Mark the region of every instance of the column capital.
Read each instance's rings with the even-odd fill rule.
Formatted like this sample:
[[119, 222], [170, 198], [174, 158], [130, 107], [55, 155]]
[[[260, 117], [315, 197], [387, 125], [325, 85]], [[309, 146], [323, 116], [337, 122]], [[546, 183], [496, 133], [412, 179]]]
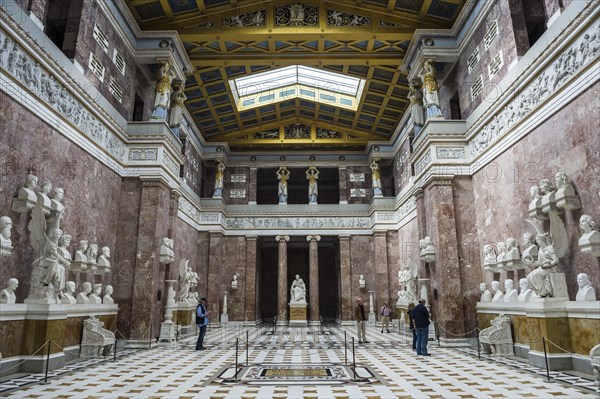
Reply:
[[281, 236], [279, 235], [275, 237], [275, 238], [277, 242], [282, 242], [280, 241], [284, 240], [289, 243], [290, 237], [286, 235], [285, 236]]
[[258, 238], [258, 236], [256, 235], [246, 235], [246, 240], [249, 241], [256, 241]]
[[338, 237], [340, 241], [349, 241], [351, 236], [349, 235], [339, 235]]
[[379, 235], [379, 237], [384, 236], [385, 238], [387, 231], [388, 230], [381, 230], [379, 231], [374, 231], [373, 234], [374, 237], [378, 237]]
[[317, 242], [320, 241], [321, 237], [322, 236], [316, 235], [308, 235], [306, 238], [306, 240], [310, 242], [311, 241], [316, 240]]
[[414, 196], [417, 200], [423, 198], [424, 194], [424, 192], [423, 188], [420, 187], [416, 189], [414, 193]]

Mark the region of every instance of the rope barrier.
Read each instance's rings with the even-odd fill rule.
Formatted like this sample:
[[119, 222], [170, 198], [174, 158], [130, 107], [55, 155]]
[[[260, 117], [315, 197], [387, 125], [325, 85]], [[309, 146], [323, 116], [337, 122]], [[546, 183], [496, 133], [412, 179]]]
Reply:
[[[32, 354], [27, 356], [31, 357], [35, 356], [39, 351], [46, 347], [46, 345], [52, 340], [48, 340], [37, 350]], [[9, 370], [10, 370], [19, 366], [30, 359], [26, 359], [21, 362], [5, 370], [2, 370], [3, 374], [4, 373]]]
[[460, 334], [456, 334], [449, 331], [444, 328], [438, 323], [437, 324], [438, 328], [442, 329], [442, 330], [450, 335], [458, 337], [465, 337], [469, 335], [474, 332], [480, 330], [477, 327], [473, 329], [466, 333]]
[[566, 353], [572, 354], [572, 352], [568, 351], [556, 344], [552, 341], [545, 337], [543, 337], [544, 339], [559, 349]]
[[152, 327], [151, 325], [144, 333], [141, 338], [135, 339], [129, 339], [124, 336], [118, 329], [115, 330], [115, 334], [117, 333], [125, 340], [129, 342], [138, 342], [145, 338], [146, 334], [149, 332]]

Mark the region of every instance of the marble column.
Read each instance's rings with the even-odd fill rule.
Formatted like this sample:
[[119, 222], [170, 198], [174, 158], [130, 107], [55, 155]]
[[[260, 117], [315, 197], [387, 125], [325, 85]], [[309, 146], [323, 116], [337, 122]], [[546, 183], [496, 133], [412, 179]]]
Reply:
[[341, 305], [341, 316], [342, 324], [353, 324], [352, 307], [352, 281], [350, 257], [350, 235], [340, 235], [339, 238], [340, 275], [341, 283], [340, 299]]
[[223, 248], [223, 234], [220, 232], [209, 232], [209, 248], [208, 271], [208, 280], [207, 291], [208, 309], [211, 316], [209, 319], [210, 324], [218, 324], [221, 295], [221, 287], [222, 283], [221, 272], [223, 265], [222, 246]]
[[[135, 269], [133, 279], [133, 293], [131, 299], [131, 313], [125, 317], [132, 315], [137, 315], [130, 319], [131, 326], [130, 337], [142, 339], [135, 342], [142, 346], [147, 346], [149, 338], [154, 343], [155, 337], [159, 335], [163, 304], [155, 300], [149, 300], [149, 298], [156, 298], [159, 290], [163, 291], [165, 282], [164, 267], [159, 262], [158, 253], [162, 237], [167, 236], [169, 227], [170, 199], [170, 190], [161, 180], [146, 180], [142, 182], [138, 233], [136, 238], [137, 242]], [[175, 244], [175, 251], [177, 254], [177, 244]], [[130, 346], [134, 345], [132, 340]]]
[[[170, 195], [170, 200], [169, 204], [170, 208], [169, 215], [169, 225], [168, 232], [167, 236], [173, 240], [177, 243], [175, 224], [177, 220], [177, 216], [179, 207], [178, 205], [181, 194], [178, 190], [171, 190]], [[179, 276], [179, 271], [177, 266], [178, 265], [174, 263], [169, 266], [167, 271], [168, 273], [165, 278], [173, 280], [178, 280]]]
[[248, 188], [248, 205], [256, 205], [257, 191], [257, 168], [255, 167], [250, 167], [249, 170], [249, 174], [248, 179], [249, 177]]
[[347, 179], [347, 171], [346, 167], [339, 167], [338, 172], [339, 170], [339, 204], [347, 204], [348, 202]]
[[[432, 307], [432, 317], [440, 327], [440, 336], [447, 339], [455, 339], [465, 333], [465, 323], [467, 318], [464, 312], [463, 294], [456, 220], [456, 207], [452, 179], [439, 179], [432, 182], [425, 191], [424, 202], [428, 212], [426, 216], [426, 234], [432, 238], [437, 252], [435, 264], [429, 264], [429, 276], [418, 275], [420, 279], [429, 277], [430, 281], [428, 302]], [[437, 300], [432, 299], [434, 290], [443, 295]], [[452, 334], [446, 334], [446, 330]]]
[[291, 237], [288, 236], [276, 236], [276, 241], [278, 241], [278, 289], [277, 324], [282, 325], [288, 325], [288, 298], [287, 275], [287, 243]]
[[318, 242], [320, 241], [321, 237], [317, 235], [310, 235], [306, 237], [309, 244], [309, 301], [310, 315], [309, 320], [311, 325], [320, 325], [319, 287], [319, 274], [318, 251]]
[[244, 324], [249, 325], [255, 325], [256, 321], [256, 272], [257, 250], [257, 236], [246, 236], [246, 256], [245, 279], [245, 290], [244, 313]]
[[380, 302], [376, 305], [378, 310], [385, 300], [391, 303], [389, 296], [388, 269], [387, 244], [387, 239], [385, 231], [374, 232], [374, 257], [376, 277], [376, 289], [377, 297]]

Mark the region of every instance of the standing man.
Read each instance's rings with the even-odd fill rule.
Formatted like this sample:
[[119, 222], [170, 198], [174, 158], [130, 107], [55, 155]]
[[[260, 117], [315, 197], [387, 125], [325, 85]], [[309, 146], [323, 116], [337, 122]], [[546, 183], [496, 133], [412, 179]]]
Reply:
[[416, 347], [417, 355], [430, 356], [427, 352], [428, 335], [429, 325], [430, 324], [429, 317], [429, 313], [425, 305], [426, 302], [425, 299], [420, 299], [418, 304], [412, 312], [413, 318], [414, 327], [416, 331], [417, 339]]
[[364, 307], [362, 298], [356, 298], [357, 304], [354, 310], [354, 316], [357, 321], [358, 335], [358, 343], [367, 343], [370, 342], [366, 340], [366, 319], [367, 321], [366, 313]]
[[199, 304], [196, 309], [196, 323], [199, 329], [199, 334], [195, 350], [205, 350], [203, 343], [206, 332], [206, 330], [209, 320], [209, 313], [206, 306], [207, 305], [206, 298], [202, 297]]
[[390, 318], [390, 314], [391, 310], [389, 306], [387, 301], [384, 301], [384, 303], [380, 311], [382, 327], [381, 332], [382, 334], [385, 328], [388, 334], [389, 332], [390, 334], [389, 326]]

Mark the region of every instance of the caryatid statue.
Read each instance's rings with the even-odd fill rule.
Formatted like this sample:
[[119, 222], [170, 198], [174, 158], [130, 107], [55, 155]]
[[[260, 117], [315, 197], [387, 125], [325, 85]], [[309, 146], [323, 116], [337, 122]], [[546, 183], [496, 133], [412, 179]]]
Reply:
[[422, 127], [425, 123], [423, 104], [423, 95], [421, 91], [420, 83], [417, 79], [413, 79], [410, 83], [409, 90], [407, 97], [410, 102], [410, 107], [412, 119], [415, 126]]
[[315, 166], [310, 166], [306, 172], [306, 176], [309, 185], [308, 190], [308, 196], [309, 204], [317, 204], [318, 192], [318, 186], [317, 179], [318, 181], [319, 172]]
[[374, 192], [374, 196], [383, 196], [382, 192], [381, 183], [381, 179], [379, 167], [378, 160], [373, 160], [370, 166], [370, 167], [372, 171], [372, 184]]
[[223, 162], [219, 160], [217, 162], [215, 174], [215, 188], [213, 194], [213, 198], [218, 198], [222, 197], [224, 181], [224, 171], [226, 167], [225, 166]]
[[442, 115], [439, 103], [438, 90], [438, 86], [436, 78], [436, 71], [434, 65], [434, 61], [431, 59], [426, 59], [423, 65], [422, 71], [419, 75], [423, 81], [423, 93], [424, 105], [428, 119], [431, 118], [441, 118]]
[[183, 116], [184, 103], [187, 98], [184, 92], [184, 84], [180, 82], [177, 86], [172, 96], [171, 101], [171, 105], [169, 119], [169, 124], [172, 130], [178, 138], [180, 126]]
[[158, 73], [158, 81], [156, 87], [156, 94], [153, 112], [151, 118], [154, 119], [167, 119], [167, 113], [170, 106], [171, 94], [172, 90], [171, 85], [173, 80], [176, 76], [172, 70], [169, 61], [164, 61]]
[[287, 204], [288, 194], [288, 182], [290, 173], [286, 166], [281, 166], [278, 170], [276, 174], [279, 181], [278, 188], [278, 192], [279, 204]]

